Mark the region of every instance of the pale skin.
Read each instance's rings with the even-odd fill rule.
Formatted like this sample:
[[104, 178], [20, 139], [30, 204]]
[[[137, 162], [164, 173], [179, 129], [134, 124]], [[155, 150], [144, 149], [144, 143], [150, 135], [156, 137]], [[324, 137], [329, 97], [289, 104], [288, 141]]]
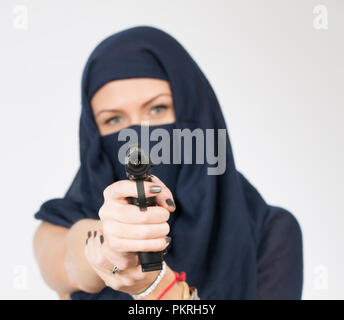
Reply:
[[[100, 219], [83, 219], [77, 222], [69, 229], [46, 222], [42, 222], [36, 231], [33, 242], [35, 255], [42, 275], [47, 284], [58, 293], [61, 298], [68, 298], [70, 293], [80, 290], [90, 293], [97, 293], [107, 286], [117, 290], [131, 294], [135, 294], [144, 291], [154, 280], [160, 271], [142, 272], [137, 253], [144, 251], [163, 251], [168, 245], [166, 238], [170, 230], [168, 220], [175, 210], [175, 206], [168, 204], [167, 199], [174, 201], [172, 193], [158, 177], [153, 176], [152, 182], [145, 182], [145, 192], [147, 197], [156, 196], [157, 207], [149, 207], [147, 211], [141, 212], [138, 207], [129, 204], [126, 198], [130, 196], [137, 197], [136, 182], [124, 180], [113, 183], [104, 190], [104, 202], [98, 213]], [[105, 135], [113, 133], [132, 125], [140, 125], [142, 121], [149, 121], [149, 125], [155, 125], [173, 123], [175, 119], [172, 95], [169, 83], [165, 80], [146, 78], [136, 78], [111, 81], [99, 89], [92, 97], [91, 104], [95, 120], [100, 134]], [[173, 271], [168, 265], [166, 273], [162, 280], [152, 293], [142, 299], [156, 299], [175, 278]], [[181, 299], [183, 289], [181, 284], [177, 282], [166, 294], [162, 299]], [[150, 187], [161, 186], [161, 192], [151, 192]], [[115, 264], [121, 270], [115, 274], [110, 272]]]

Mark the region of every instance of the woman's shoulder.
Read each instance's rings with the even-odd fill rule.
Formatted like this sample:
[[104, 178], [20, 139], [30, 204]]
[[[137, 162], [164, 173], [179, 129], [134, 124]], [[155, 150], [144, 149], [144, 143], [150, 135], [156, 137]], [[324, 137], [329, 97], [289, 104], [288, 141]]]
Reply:
[[264, 226], [264, 231], [259, 243], [257, 255], [258, 269], [258, 295], [260, 299], [300, 299], [302, 294], [303, 274], [303, 254], [302, 233], [300, 225], [297, 219], [292, 213], [285, 209], [279, 207], [269, 206], [269, 209]]
[[281, 235], [286, 234], [301, 234], [302, 233], [300, 224], [296, 216], [286, 209], [276, 206], [270, 206], [265, 220], [264, 227], [264, 231], [266, 232], [281, 233]]
[[291, 259], [291, 257], [302, 257], [302, 230], [299, 222], [293, 213], [283, 208], [274, 206], [269, 206], [269, 210], [264, 224], [263, 233], [258, 246], [258, 257], [260, 261], [265, 261], [273, 257], [273, 261], [277, 258], [286, 259]]

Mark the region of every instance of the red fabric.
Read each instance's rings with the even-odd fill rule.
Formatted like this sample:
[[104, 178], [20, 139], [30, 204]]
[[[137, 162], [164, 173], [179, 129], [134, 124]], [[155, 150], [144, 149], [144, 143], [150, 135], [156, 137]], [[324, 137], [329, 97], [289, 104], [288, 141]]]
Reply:
[[161, 293], [157, 299], [158, 300], [160, 300], [177, 281], [180, 282], [185, 281], [186, 277], [186, 276], [185, 272], [177, 273], [179, 272], [174, 271], [175, 275], [175, 278], [171, 284]]

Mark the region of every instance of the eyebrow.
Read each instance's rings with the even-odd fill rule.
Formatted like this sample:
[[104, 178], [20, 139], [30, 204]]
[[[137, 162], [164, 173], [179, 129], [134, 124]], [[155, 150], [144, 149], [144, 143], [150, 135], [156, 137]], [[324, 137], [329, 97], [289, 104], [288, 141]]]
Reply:
[[[151, 102], [158, 98], [158, 97], [163, 96], [171, 96], [171, 94], [167, 93], [161, 93], [159, 94], [154, 96], [149, 99], [141, 105], [143, 107], [147, 105]], [[116, 109], [109, 109], [105, 110], [101, 110], [95, 114], [95, 118], [96, 117], [100, 114], [104, 112], [110, 112], [119, 111]]]

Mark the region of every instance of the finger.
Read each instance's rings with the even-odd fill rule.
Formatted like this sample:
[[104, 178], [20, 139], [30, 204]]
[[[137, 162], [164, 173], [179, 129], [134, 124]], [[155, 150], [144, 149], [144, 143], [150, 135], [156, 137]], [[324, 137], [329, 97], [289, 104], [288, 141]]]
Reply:
[[148, 275], [142, 272], [142, 267], [140, 266], [136, 266], [129, 269], [128, 269], [124, 272], [119, 272], [119, 273], [115, 275], [117, 276], [119, 281], [126, 287], [131, 287], [130, 289], [134, 291], [134, 292], [141, 291], [143, 290], [140, 290], [134, 288], [136, 287], [142, 285], [141, 281]]
[[93, 263], [95, 259], [95, 255], [93, 243], [92, 237], [93, 239], [92, 233], [93, 235], [92, 231], [88, 231], [88, 235], [86, 241], [86, 245], [84, 251], [86, 257], [90, 265], [93, 266]]
[[168, 211], [173, 212], [176, 210], [176, 207], [174, 199], [172, 193], [169, 189], [157, 176], [151, 175], [152, 182], [162, 187], [162, 191], [155, 196], [156, 202], [159, 206], [166, 208]]
[[120, 290], [125, 287], [125, 285], [118, 276], [121, 271], [116, 272], [116, 274], [113, 274], [112, 271], [102, 269], [98, 268], [93, 269], [104, 282], [106, 286], [111, 288], [115, 290]]
[[92, 232], [90, 231], [88, 231], [86, 237], [86, 244], [85, 242], [86, 246], [87, 246], [90, 236], [91, 238]]
[[88, 258], [90, 264], [94, 267], [101, 269], [108, 270], [112, 270], [113, 266], [113, 265], [102, 253], [101, 248], [101, 244], [99, 235], [99, 231], [93, 231], [91, 236], [88, 240], [87, 246]]
[[120, 291], [125, 288], [136, 285], [135, 284], [138, 280], [142, 280], [146, 276], [141, 270], [141, 267], [142, 266], [134, 266], [134, 267], [124, 270], [119, 269], [115, 274], [111, 270], [107, 270], [103, 268], [94, 267], [94, 270], [107, 286]]
[[149, 239], [162, 238], [166, 236], [170, 231], [169, 223], [165, 222], [160, 224], [131, 224], [121, 223], [117, 221], [111, 221], [109, 220], [103, 227], [104, 234], [108, 237], [113, 236], [117, 238], [126, 239], [140, 240]]
[[90, 249], [88, 245], [88, 242], [90, 237], [91, 231], [89, 231], [89, 235], [86, 238], [85, 246], [84, 251], [85, 256], [89, 262], [90, 258], [89, 260], [90, 257]]
[[153, 206], [147, 207], [147, 211], [141, 211], [138, 206], [129, 204], [116, 203], [111, 205], [106, 206], [106, 204], [102, 209], [102, 214], [101, 212], [102, 220], [115, 220], [122, 223], [133, 224], [150, 224], [163, 223], [169, 220], [170, 212], [166, 208], [158, 206]]
[[[142, 281], [147, 277], [147, 273], [142, 272], [141, 266], [137, 266], [124, 271], [118, 271], [115, 275], [103, 270], [95, 270], [99, 276], [105, 282], [106, 286], [110, 287], [113, 289], [133, 294], [142, 291]], [[130, 291], [126, 290], [130, 289]]]
[[110, 247], [108, 241], [105, 239], [101, 247], [102, 254], [111, 262], [113, 266], [117, 266], [120, 270], [125, 270], [136, 266], [140, 264], [138, 256], [139, 255], [135, 252], [125, 252], [121, 253], [113, 251]]
[[[128, 197], [138, 197], [136, 182], [129, 180], [120, 180], [110, 185], [105, 189], [103, 193], [105, 200], [109, 199], [116, 200], [126, 199]], [[160, 192], [160, 186], [153, 182], [148, 181], [144, 181], [144, 185], [145, 193], [146, 197], [150, 197], [154, 196]]]
[[147, 252], [154, 251], [152, 252], [163, 251], [168, 245], [169, 243], [164, 236], [164, 238], [150, 239], [142, 240], [122, 239], [120, 238], [112, 237], [108, 239], [110, 248], [117, 252]]
[[93, 248], [95, 251], [95, 265], [99, 268], [106, 270], [112, 270], [114, 266], [114, 265], [103, 253], [102, 244], [100, 240], [100, 236], [98, 234], [96, 238], [95, 236], [92, 242], [93, 242]]

